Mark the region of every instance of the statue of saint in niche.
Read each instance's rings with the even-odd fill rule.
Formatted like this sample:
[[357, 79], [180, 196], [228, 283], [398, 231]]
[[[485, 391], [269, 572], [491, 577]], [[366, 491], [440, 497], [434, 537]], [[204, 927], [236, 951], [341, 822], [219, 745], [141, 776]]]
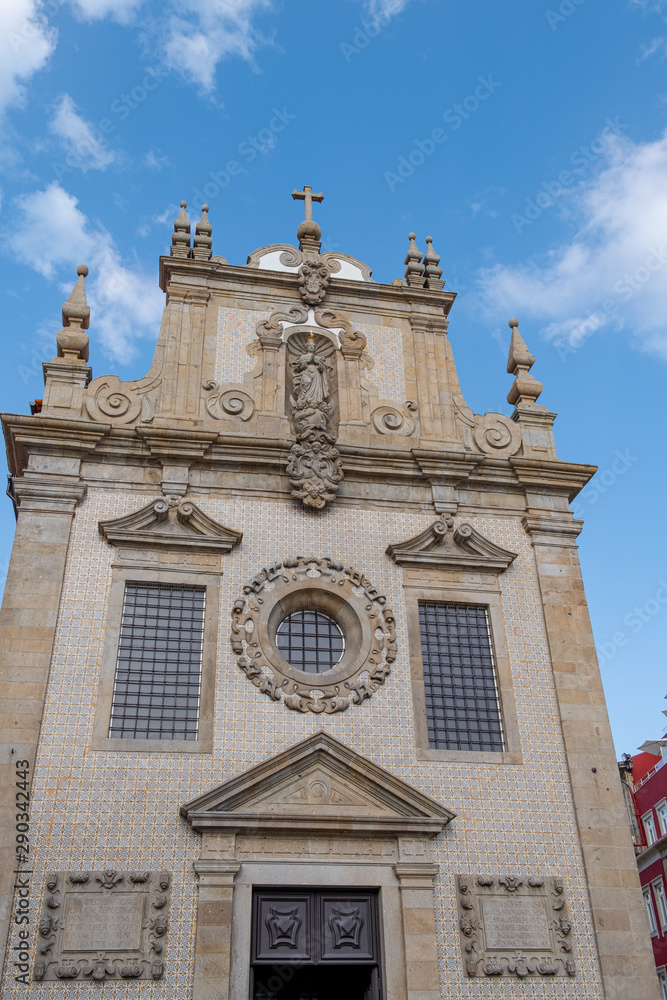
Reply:
[[294, 371], [293, 379], [295, 394], [295, 398], [291, 398], [292, 405], [299, 408], [307, 406], [317, 406], [328, 401], [330, 393], [328, 374], [332, 369], [325, 361], [323, 357], [315, 353], [315, 341], [310, 339], [306, 343], [305, 353], [301, 354], [291, 365]]

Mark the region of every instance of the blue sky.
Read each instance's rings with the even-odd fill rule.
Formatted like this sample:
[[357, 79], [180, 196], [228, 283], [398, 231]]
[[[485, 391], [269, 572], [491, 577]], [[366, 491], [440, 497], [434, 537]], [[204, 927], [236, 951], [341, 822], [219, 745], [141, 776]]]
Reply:
[[[62, 300], [74, 282], [76, 264], [88, 263], [93, 373], [138, 378], [148, 369], [164, 300], [157, 286], [158, 255], [167, 251], [179, 200], [188, 200], [190, 218], [198, 218], [202, 195], [210, 205], [214, 253], [241, 265], [252, 250], [267, 243], [292, 242], [302, 212], [289, 193], [307, 182], [326, 197], [315, 209], [327, 249], [341, 249], [367, 262], [380, 282], [402, 275], [408, 231], [433, 235], [448, 287], [459, 293], [449, 330], [465, 395], [476, 412], [509, 411], [505, 398], [511, 382], [505, 371], [510, 316], [519, 315], [524, 337], [537, 358], [533, 372], [545, 385], [541, 401], [557, 412], [556, 437], [561, 458], [597, 464], [601, 472], [574, 505], [586, 522], [580, 550], [617, 750], [628, 751], [662, 732], [666, 678], [667, 578], [664, 535], [665, 453], [664, 385], [667, 368], [667, 1], [583, 0], [502, 4], [491, 0], [150, 0], [4, 0], [0, 12], [0, 233], [3, 337], [2, 409], [22, 413], [42, 391], [41, 362], [53, 356]], [[6, 568], [14, 526], [9, 502], [0, 507], [0, 566]]]

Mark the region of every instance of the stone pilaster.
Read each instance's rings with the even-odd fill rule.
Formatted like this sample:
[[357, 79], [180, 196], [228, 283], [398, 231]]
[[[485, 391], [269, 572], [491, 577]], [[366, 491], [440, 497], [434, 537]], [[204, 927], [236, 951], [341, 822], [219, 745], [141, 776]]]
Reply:
[[0, 616], [0, 698], [2, 702], [0, 725], [3, 735], [0, 751], [0, 944], [4, 967], [4, 954], [11, 923], [16, 860], [16, 761], [29, 761], [29, 776], [32, 780], [71, 528], [75, 508], [85, 495], [85, 487], [76, 476], [59, 476], [31, 472], [15, 480], [15, 490], [19, 503], [19, 515]]
[[[444, 317], [413, 313], [410, 319], [414, 340], [414, 375], [416, 386], [415, 397], [419, 407], [422, 435], [422, 440], [429, 439], [444, 443], [449, 449], [462, 450], [463, 446], [457, 423], [455, 398], [462, 398], [450, 343], [447, 334], [448, 323]], [[406, 377], [406, 390], [411, 394], [410, 380]]]
[[228, 1000], [231, 962], [231, 940], [234, 879], [241, 866], [239, 862], [233, 861], [225, 862], [200, 860], [194, 864], [198, 879], [198, 901], [195, 948], [194, 978], [192, 1000]]
[[565, 514], [550, 514], [529, 511], [523, 522], [532, 539], [534, 549], [574, 803], [588, 886], [606, 1000], [658, 1000], [659, 992], [646, 913], [639, 882], [626, 807], [624, 803], [580, 569], [576, 541], [582, 525]]
[[210, 293], [206, 288], [190, 287], [173, 283], [168, 287], [168, 304], [163, 323], [167, 328], [167, 336], [164, 345], [164, 359], [162, 367], [163, 389], [160, 404], [160, 415], [163, 423], [176, 419], [197, 421], [200, 417], [206, 314]]
[[438, 872], [438, 865], [426, 862], [402, 862], [392, 866], [399, 881], [402, 903], [403, 929], [406, 964], [407, 1000], [440, 1000], [440, 990], [438, 956], [433, 894], [434, 879]]

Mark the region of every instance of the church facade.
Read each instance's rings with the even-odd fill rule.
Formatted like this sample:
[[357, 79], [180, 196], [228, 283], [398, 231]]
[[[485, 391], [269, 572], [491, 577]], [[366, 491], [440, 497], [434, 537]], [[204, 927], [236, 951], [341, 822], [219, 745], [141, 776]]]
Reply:
[[39, 413], [2, 417], [19, 518], [0, 621], [3, 662], [2, 939], [6, 944], [2, 999], [150, 996], [154, 1000], [325, 1000], [342, 992], [360, 1000], [449, 1000], [478, 997], [658, 1000], [658, 983], [576, 552], [581, 527], [568, 506], [596, 470], [557, 457], [551, 412], [538, 402], [542, 388], [530, 372], [535, 360], [511, 319], [509, 415], [472, 413], [462, 395], [448, 337], [449, 293], [430, 237], [424, 254], [411, 233], [404, 278], [378, 285], [366, 264], [345, 253], [323, 251], [311, 204], [323, 198], [307, 187], [293, 196], [306, 204], [297, 242], [262, 247], [241, 267], [213, 254], [207, 209], [192, 228], [183, 203], [160, 274], [166, 305], [152, 368], [135, 382], [91, 374], [84, 266], [67, 302]]

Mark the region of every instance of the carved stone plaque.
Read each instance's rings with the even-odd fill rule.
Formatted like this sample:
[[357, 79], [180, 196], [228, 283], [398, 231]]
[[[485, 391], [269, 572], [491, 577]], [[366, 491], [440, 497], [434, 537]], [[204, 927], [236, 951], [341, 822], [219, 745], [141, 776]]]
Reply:
[[574, 976], [577, 970], [572, 955], [571, 922], [567, 913], [563, 882], [559, 878], [473, 875], [459, 875], [458, 882], [459, 923], [463, 956], [468, 975], [472, 977], [499, 977], [504, 976], [531, 977]]
[[163, 974], [165, 937], [168, 923], [170, 872], [119, 872], [109, 869], [105, 871], [60, 872], [48, 874], [40, 921], [33, 977], [39, 981], [161, 979]]
[[527, 899], [523, 897], [495, 898], [481, 899], [481, 905], [486, 945], [489, 950], [551, 950], [551, 941], [545, 899]]
[[112, 895], [73, 893], [67, 894], [62, 943], [63, 951], [103, 951], [108, 949], [116, 951], [135, 951], [140, 949], [144, 915], [145, 893], [119, 892]]

